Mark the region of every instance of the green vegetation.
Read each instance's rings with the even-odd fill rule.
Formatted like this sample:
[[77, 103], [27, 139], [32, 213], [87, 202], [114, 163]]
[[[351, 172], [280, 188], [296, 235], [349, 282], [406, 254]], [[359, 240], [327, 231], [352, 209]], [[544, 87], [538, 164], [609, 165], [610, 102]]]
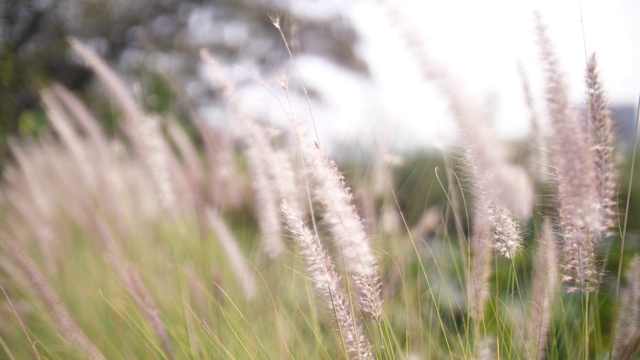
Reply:
[[[170, 115], [171, 89], [158, 77], [149, 77], [157, 93], [138, 105], [129, 89], [92, 50], [74, 38], [70, 45], [100, 80], [113, 103], [114, 128], [106, 131], [77, 97], [58, 84], [40, 90], [47, 118], [31, 115], [24, 123], [26, 136], [12, 148], [16, 162], [5, 169], [0, 198], [0, 358], [21, 359], [147, 358], [278, 359], [326, 358], [543, 359], [634, 358], [640, 345], [640, 259], [637, 254], [638, 222], [623, 207], [631, 163], [615, 167], [611, 121], [593, 57], [588, 64], [589, 128], [584, 125], [570, 106], [545, 28], [538, 22], [538, 32], [546, 78], [547, 115], [553, 120], [550, 132], [537, 131], [531, 143], [511, 146], [494, 137], [482, 116], [470, 110], [470, 101], [445, 73], [434, 79], [449, 101], [463, 134], [464, 148], [398, 158], [382, 147], [365, 162], [353, 159], [342, 164], [347, 180], [314, 140], [307, 125], [291, 119], [291, 127], [278, 133], [246, 116], [245, 105], [215, 59], [204, 50], [201, 59], [217, 73], [217, 83], [238, 118], [233, 131], [192, 122], [188, 129]], [[549, 153], [542, 152], [539, 144], [548, 144]], [[283, 80], [281, 93], [291, 91]]]

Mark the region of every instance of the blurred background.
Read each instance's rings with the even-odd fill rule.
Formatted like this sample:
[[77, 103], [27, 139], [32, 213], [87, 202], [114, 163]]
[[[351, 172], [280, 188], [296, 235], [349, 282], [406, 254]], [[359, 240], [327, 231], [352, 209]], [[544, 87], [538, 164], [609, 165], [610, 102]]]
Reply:
[[[334, 153], [351, 148], [366, 148], [381, 142], [399, 151], [439, 147], [455, 140], [455, 130], [441, 94], [424, 77], [410, 47], [423, 47], [432, 59], [448, 69], [475, 101], [485, 106], [498, 134], [509, 139], [526, 139], [530, 129], [518, 68], [522, 67], [533, 88], [539, 110], [543, 114], [540, 71], [534, 33], [534, 11], [539, 11], [555, 44], [574, 104], [581, 106], [585, 100], [584, 75], [587, 54], [597, 52], [602, 78], [624, 141], [631, 141], [636, 101], [640, 87], [640, 21], [640, 2], [633, 0], [601, 1], [405, 1], [401, 2], [281, 0], [5, 0], [0, 3], [0, 159], [6, 159], [8, 138], [36, 134], [49, 127], [39, 105], [38, 88], [58, 81], [81, 95], [101, 114], [107, 130], [115, 117], [99, 88], [93, 84], [93, 76], [69, 51], [66, 37], [74, 36], [89, 44], [135, 87], [147, 110], [227, 126], [233, 119], [218, 90], [207, 83], [212, 74], [201, 64], [198, 51], [204, 47], [219, 59], [236, 84], [244, 105], [257, 119], [287, 127], [286, 109], [290, 100], [296, 119], [307, 121], [314, 118], [321, 141]], [[277, 30], [270, 21], [269, 14], [280, 17], [281, 27], [293, 53], [294, 65]], [[411, 23], [413, 44], [397, 27]], [[283, 74], [289, 80], [288, 95], [277, 83]], [[301, 90], [301, 81], [309, 92], [312, 115]]]

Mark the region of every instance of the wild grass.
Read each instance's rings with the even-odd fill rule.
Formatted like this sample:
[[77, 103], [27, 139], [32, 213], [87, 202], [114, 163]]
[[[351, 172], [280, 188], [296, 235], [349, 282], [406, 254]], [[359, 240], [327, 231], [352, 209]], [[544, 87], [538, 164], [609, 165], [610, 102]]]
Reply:
[[[457, 81], [414, 42], [408, 44], [425, 69], [426, 78], [436, 82], [449, 102], [466, 147], [429, 157], [440, 164], [431, 166], [425, 157], [402, 164], [383, 149], [373, 155], [367, 168], [346, 179], [304, 122], [287, 113], [292, 125], [277, 131], [250, 117], [240, 95], [212, 55], [203, 50], [202, 60], [218, 74], [216, 82], [237, 117], [232, 129], [215, 128], [203, 122], [193, 125], [193, 135], [171, 116], [146, 113], [124, 81], [81, 41], [69, 40], [77, 55], [95, 72], [120, 115], [119, 130], [108, 136], [79, 98], [58, 84], [42, 90], [42, 101], [53, 130], [35, 139], [22, 139], [11, 144], [16, 161], [5, 169], [1, 190], [0, 217], [0, 357], [15, 359], [209, 358], [498, 359], [634, 358], [639, 351], [640, 262], [636, 254], [621, 285], [622, 271], [610, 271], [612, 263], [624, 268], [623, 249], [627, 212], [618, 213], [621, 184], [617, 169], [611, 119], [594, 57], [585, 68], [588, 111], [584, 120], [568, 100], [563, 75], [542, 21], [536, 20], [546, 87], [544, 95], [551, 132], [536, 120], [543, 116], [532, 111], [535, 133], [524, 158], [510, 156], [511, 148], [492, 134], [486, 118]], [[389, 10], [407, 40], [412, 39], [409, 25]], [[287, 98], [290, 84], [284, 77], [274, 94]], [[533, 109], [533, 98], [523, 74], [526, 103]]]

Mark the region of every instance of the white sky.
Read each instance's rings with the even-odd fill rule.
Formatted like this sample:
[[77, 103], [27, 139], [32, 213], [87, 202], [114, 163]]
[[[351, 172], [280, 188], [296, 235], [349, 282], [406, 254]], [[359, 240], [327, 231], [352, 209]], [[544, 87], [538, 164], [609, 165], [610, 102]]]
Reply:
[[[596, 52], [599, 60], [601, 76], [610, 101], [634, 106], [640, 91], [640, 1], [636, 0], [563, 0], [521, 1], [493, 0], [485, 1], [455, 0], [451, 1], [405, 1], [397, 3], [425, 40], [424, 46], [433, 58], [446, 65], [477, 102], [493, 104], [496, 129], [502, 136], [515, 137], [526, 136], [529, 130], [528, 113], [523, 101], [522, 86], [517, 70], [518, 61], [522, 64], [528, 75], [540, 113], [545, 114], [541, 90], [542, 83], [534, 32], [534, 11], [539, 10], [554, 45], [570, 88], [571, 99], [578, 105], [584, 100], [585, 44], [587, 53]], [[372, 79], [358, 78], [310, 59], [299, 58], [298, 65], [305, 81], [330, 94], [326, 101], [326, 109], [313, 109], [321, 137], [360, 142], [375, 135], [401, 148], [415, 145], [428, 147], [451, 140], [453, 132], [450, 117], [438, 92], [420, 76], [419, 69], [381, 7], [372, 2], [349, 2], [348, 7], [340, 9], [351, 18], [361, 35], [359, 50], [370, 66]], [[345, 6], [340, 2], [333, 2], [335, 6]]]

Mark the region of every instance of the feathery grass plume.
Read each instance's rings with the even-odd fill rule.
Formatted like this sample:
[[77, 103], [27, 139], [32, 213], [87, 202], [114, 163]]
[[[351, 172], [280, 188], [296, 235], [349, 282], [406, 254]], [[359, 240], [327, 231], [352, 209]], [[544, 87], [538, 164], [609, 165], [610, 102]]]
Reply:
[[393, 26], [397, 28], [408, 49], [422, 71], [425, 79], [434, 82], [447, 100], [454, 119], [462, 132], [468, 134], [465, 139], [476, 148], [478, 167], [484, 170], [489, 170], [493, 172], [491, 179], [494, 196], [513, 213], [524, 219], [531, 217], [535, 200], [534, 188], [531, 179], [522, 168], [508, 163], [505, 154], [507, 150], [505, 144], [496, 139], [487, 120], [486, 111], [479, 106], [472, 96], [468, 95], [458, 79], [443, 65], [434, 60], [426, 50], [424, 46], [424, 42], [419, 36], [420, 32], [416, 28], [403, 13], [399, 7], [395, 6], [389, 1], [383, 1], [384, 8]]
[[488, 207], [488, 220], [492, 227], [494, 245], [500, 254], [511, 259], [518, 253], [522, 243], [522, 239], [518, 233], [516, 221], [510, 211], [504, 207], [491, 202]]
[[365, 232], [362, 221], [352, 203], [352, 196], [334, 162], [329, 161], [317, 142], [313, 143], [309, 140], [301, 124], [294, 123], [295, 130], [302, 158], [305, 164], [312, 199], [322, 205], [322, 219], [329, 229], [336, 251], [342, 256], [346, 269], [354, 284], [357, 302], [364, 312], [370, 315], [373, 320], [379, 323], [382, 318], [382, 301], [380, 297], [381, 280], [378, 271], [377, 262], [371, 248], [370, 240]]
[[300, 253], [304, 258], [307, 268], [315, 287], [317, 293], [325, 305], [333, 314], [340, 334], [348, 355], [352, 359], [373, 359], [372, 346], [366, 337], [356, 315], [352, 313], [349, 297], [341, 285], [340, 276], [336, 273], [333, 263], [323, 248], [319, 238], [305, 225], [299, 215], [283, 200], [281, 208], [287, 227], [300, 249]]
[[470, 317], [477, 323], [481, 322], [484, 317], [484, 313], [487, 301], [489, 297], [489, 281], [492, 271], [491, 267], [492, 251], [491, 227], [484, 214], [480, 213], [477, 209], [473, 211], [473, 225], [471, 239], [471, 249], [472, 253], [468, 278], [467, 283], [467, 299]]
[[98, 121], [90, 112], [81, 101], [62, 85], [55, 84], [48, 89], [65, 107], [69, 114], [69, 120], [74, 122], [79, 129], [84, 134], [83, 143], [83, 149], [86, 154], [85, 157], [91, 159], [89, 162], [92, 167], [93, 174], [96, 178], [97, 188], [93, 195], [102, 196], [102, 200], [109, 208], [113, 216], [118, 217], [122, 215], [118, 208], [122, 205], [116, 200], [121, 198], [117, 183], [122, 174], [115, 164], [115, 155], [112, 146], [100, 127]]
[[613, 158], [614, 148], [614, 135], [612, 129], [612, 121], [605, 94], [599, 76], [595, 54], [588, 60], [586, 80], [587, 84], [589, 125], [592, 156], [595, 166], [595, 175], [598, 194], [598, 201], [601, 214], [601, 222], [600, 237], [614, 236], [612, 229], [616, 227], [617, 216], [616, 197], [618, 176]]
[[[122, 201], [115, 201], [122, 198], [122, 177], [126, 172], [118, 162], [118, 155], [115, 146], [118, 140], [109, 140], [100, 128], [98, 120], [93, 116], [80, 100], [60, 84], [55, 84], [42, 92], [45, 103], [47, 98], [55, 99], [63, 105], [69, 116], [63, 119], [59, 116], [63, 112], [56, 109], [57, 116], [49, 116], [56, 130], [61, 136], [66, 143], [79, 142], [78, 149], [73, 152], [81, 152], [81, 155], [74, 155], [81, 168], [87, 168], [91, 179], [97, 186], [91, 187], [92, 195], [100, 198], [100, 203], [105, 204], [109, 207], [110, 214], [117, 218], [122, 217]], [[72, 127], [76, 127], [85, 136], [79, 136]], [[71, 138], [66, 142], [65, 138]], [[69, 149], [74, 150], [67, 145]]]
[[553, 149], [557, 191], [558, 210], [563, 233], [564, 272], [563, 280], [568, 283], [568, 291], [594, 291], [597, 286], [597, 273], [595, 265], [595, 235], [601, 228], [598, 194], [596, 186], [597, 182], [590, 150], [587, 141], [586, 128], [570, 104], [566, 85], [550, 40], [539, 14], [536, 14], [536, 29], [545, 75], [545, 89], [547, 109], [552, 128], [551, 144]]
[[51, 89], [45, 89], [41, 91], [41, 98], [48, 117], [53, 126], [72, 156], [84, 179], [84, 182], [92, 188], [95, 188], [96, 182], [95, 175], [98, 173], [92, 169], [92, 162], [88, 157], [87, 150], [65, 113], [60, 103], [54, 94]]
[[[114, 168], [109, 156], [94, 156], [90, 140], [82, 138], [69, 126], [68, 130], [79, 151], [85, 152], [79, 159], [68, 147], [55, 141], [50, 137], [43, 137], [38, 143], [27, 146], [13, 146], [12, 150], [20, 164], [19, 168], [10, 167], [10, 172], [15, 176], [7, 181], [7, 198], [11, 206], [20, 214], [27, 225], [37, 219], [38, 225], [31, 228], [42, 249], [42, 253], [46, 260], [47, 270], [55, 270], [51, 265], [50, 257], [58, 252], [56, 244], [67, 235], [52, 236], [53, 227], [64, 228], [60, 214], [69, 214], [79, 223], [86, 222], [96, 208], [106, 204], [110, 205], [111, 215], [118, 217], [120, 206], [127, 201], [122, 200], [114, 201], [120, 193], [115, 191], [110, 181], [112, 173], [123, 176], [122, 167]], [[95, 202], [91, 211], [85, 211], [77, 206], [79, 197]], [[88, 185], [79, 162], [87, 162], [86, 167], [95, 181], [95, 186]], [[68, 119], [61, 117], [55, 121], [69, 125]]]
[[240, 171], [234, 158], [234, 145], [230, 135], [203, 123], [198, 123], [197, 126], [204, 146], [205, 158], [205, 170], [207, 185], [206, 194], [211, 205], [223, 213], [226, 209], [240, 208], [245, 201], [245, 193], [248, 186], [246, 178]]
[[264, 160], [264, 155], [257, 146], [250, 146], [246, 149], [246, 153], [251, 179], [251, 183], [254, 193], [256, 199], [255, 208], [258, 223], [262, 237], [262, 244], [265, 251], [273, 260], [282, 255], [285, 249], [281, 236], [281, 223], [277, 211], [277, 198], [269, 178], [267, 168], [268, 164]]
[[529, 81], [521, 64], [519, 64], [518, 71], [521, 79], [523, 92], [525, 103], [529, 112], [531, 127], [532, 125], [532, 140], [530, 145], [531, 153], [529, 161], [530, 172], [534, 175], [537, 180], [544, 183], [548, 181], [551, 171], [549, 168], [548, 135], [541, 123], [531, 90]]
[[64, 105], [72, 115], [71, 117], [76, 120], [77, 124], [86, 135], [90, 139], [94, 149], [99, 150], [103, 150], [107, 145], [107, 141], [99, 125], [98, 121], [77, 97], [62, 85], [54, 83], [49, 89]]
[[234, 85], [224, 74], [221, 66], [213, 56], [203, 49], [201, 53], [202, 60], [214, 70], [217, 76], [216, 80], [223, 89], [223, 93], [228, 102], [233, 106], [239, 121], [239, 134], [246, 142], [246, 155], [251, 176], [251, 184], [254, 191], [257, 219], [262, 237], [262, 244], [265, 251], [271, 258], [275, 259], [282, 255], [285, 249], [281, 236], [281, 225], [278, 208], [278, 198], [280, 192], [270, 171], [270, 167], [277, 166], [274, 162], [274, 149], [269, 143], [264, 128], [250, 119], [248, 113], [241, 105]]
[[[211, 200], [208, 191], [208, 181], [210, 176], [208, 170], [204, 165], [206, 160], [201, 157], [199, 152], [194, 143], [181, 125], [175, 119], [171, 119], [168, 123], [168, 133], [180, 156], [180, 162], [176, 161], [174, 165], [181, 174], [179, 175], [183, 182], [183, 188], [187, 191], [183, 194], [185, 206], [194, 212], [197, 220], [200, 237], [202, 240], [208, 238], [209, 226], [206, 214], [206, 206]], [[205, 157], [210, 153], [205, 152]], [[225, 191], [226, 187], [220, 190]]]
[[176, 210], [177, 199], [170, 167], [173, 160], [173, 154], [160, 128], [159, 119], [155, 116], [144, 114], [134, 99], [131, 93], [115, 73], [108, 67], [106, 63], [87, 46], [75, 38], [69, 38], [69, 42], [75, 51], [93, 70], [98, 76], [120, 108], [126, 121], [123, 122], [124, 129], [128, 138], [145, 163], [150, 173], [163, 209], [170, 213]]
[[473, 226], [471, 235], [471, 252], [467, 278], [467, 302], [469, 314], [474, 323], [474, 329], [476, 341], [475, 350], [477, 358], [484, 358], [491, 357], [491, 352], [487, 353], [487, 346], [480, 340], [487, 335], [482, 332], [481, 326], [483, 322], [490, 289], [489, 279], [492, 273], [491, 263], [493, 258], [493, 248], [507, 258], [512, 259], [520, 249], [522, 240], [518, 233], [516, 221], [509, 209], [502, 205], [500, 198], [496, 196], [494, 189], [495, 184], [492, 178], [495, 174], [495, 168], [489, 166], [487, 159], [478, 154], [477, 144], [472, 141], [466, 150], [465, 164], [475, 199], [472, 215]]
[[[67, 39], [74, 50], [93, 70], [107, 88], [112, 98], [122, 110], [122, 116], [132, 123], [139, 121], [143, 115], [142, 111], [134, 99], [131, 93], [119, 78], [99, 56], [86, 45], [76, 38], [71, 37]], [[130, 135], [133, 141], [135, 131]], [[129, 130], [127, 127], [125, 131]]]
[[[47, 163], [56, 163], [46, 156], [52, 156], [51, 151], [44, 150], [49, 146], [43, 144], [50, 143], [50, 139], [42, 139], [40, 146], [21, 146], [14, 142], [10, 143], [11, 151], [17, 161], [17, 167], [9, 166], [5, 172], [6, 187], [13, 189], [6, 192], [8, 203], [21, 218], [26, 226], [33, 234], [40, 251], [44, 256], [46, 273], [52, 274], [56, 272], [61, 256], [59, 244], [60, 240], [55, 235], [55, 216], [56, 212], [55, 201], [51, 198], [56, 195], [49, 191], [46, 191], [51, 174], [47, 173]], [[12, 222], [12, 225], [17, 226], [18, 223]]]
[[213, 209], [207, 208], [206, 213], [209, 222], [215, 233], [218, 240], [222, 245], [236, 276], [240, 283], [244, 295], [247, 299], [251, 299], [255, 297], [257, 290], [254, 276], [246, 264], [247, 261], [243, 255], [231, 230], [219, 213]]
[[619, 359], [632, 359], [640, 349], [640, 329], [639, 325], [640, 307], [640, 255], [637, 254], [632, 258], [630, 266], [625, 275], [628, 285], [621, 297], [619, 313], [624, 315], [618, 317], [615, 329], [615, 336], [613, 348], [614, 352], [614, 358]]
[[302, 196], [299, 193], [300, 187], [295, 185], [297, 182], [297, 174], [295, 170], [291, 155], [287, 151], [272, 149], [272, 151], [266, 153], [267, 167], [279, 200], [286, 200], [289, 205], [295, 212], [302, 215], [305, 208], [301, 203]]
[[11, 152], [15, 157], [20, 170], [18, 176], [21, 183], [16, 185], [25, 188], [25, 191], [29, 193], [32, 201], [37, 211], [47, 219], [51, 218], [55, 212], [52, 202], [50, 198], [54, 195], [44, 189], [48, 188], [40, 174], [43, 170], [44, 159], [44, 153], [43, 149], [47, 145], [37, 146], [19, 146], [16, 142], [10, 143]]
[[474, 220], [478, 221], [483, 218], [490, 227], [492, 234], [492, 246], [504, 256], [508, 258], [515, 256], [522, 243], [522, 239], [518, 233], [516, 221], [510, 210], [500, 202], [500, 198], [495, 195], [494, 184], [492, 180], [494, 173], [492, 168], [486, 168], [487, 164], [482, 161], [478, 155], [478, 150], [475, 146], [471, 145], [466, 150], [466, 170], [469, 174], [471, 184], [475, 197], [475, 216]]
[[160, 203], [164, 210], [170, 212], [176, 209], [177, 199], [177, 195], [171, 169], [171, 162], [175, 160], [166, 140], [162, 134], [159, 117], [150, 115], [145, 115], [141, 120], [138, 127], [139, 131], [139, 138], [144, 148], [143, 158], [148, 166], [151, 175], [158, 192]]
[[[113, 175], [113, 166], [106, 140], [101, 134], [96, 133], [89, 139], [82, 137], [75, 127], [72, 117], [68, 117], [67, 113], [63, 107], [58, 94], [71, 98], [72, 105], [76, 107], [80, 104], [73, 104], [74, 98], [69, 94], [65, 94], [59, 85], [56, 93], [53, 89], [43, 89], [41, 95], [48, 117], [61, 139], [66, 150], [59, 148], [63, 153], [50, 157], [52, 166], [53, 173], [48, 176], [49, 183], [58, 183], [57, 193], [62, 193], [64, 189], [69, 191], [69, 195], [74, 194], [97, 200], [96, 203], [107, 205], [115, 217], [119, 216], [114, 199], [118, 199], [117, 194], [111, 186], [110, 179]], [[64, 201], [64, 196], [53, 202], [58, 206], [64, 208], [78, 220], [85, 219], [89, 213], [78, 209], [75, 201]], [[64, 158], [68, 158], [70, 164], [65, 168], [62, 164]], [[72, 178], [78, 179], [72, 183], [68, 182]], [[77, 172], [76, 176], [71, 174]], [[54, 177], [57, 181], [52, 181]], [[84, 109], [75, 109], [81, 111]]]
[[0, 241], [11, 255], [12, 258], [25, 274], [36, 292], [45, 305], [61, 335], [86, 355], [89, 359], [106, 359], [103, 355], [85, 334], [77, 323], [73, 319], [61, 298], [42, 273], [36, 264], [26, 252], [14, 240], [10, 239], [4, 234], [0, 234]]
[[132, 93], [128, 88], [107, 64], [105, 61], [86, 45], [79, 40], [73, 37], [69, 37], [68, 41], [75, 52], [95, 73], [109, 92], [110, 96], [121, 109], [123, 118], [126, 120], [122, 122], [123, 129], [129, 140], [133, 143], [135, 148], [139, 151], [144, 148], [139, 137], [139, 126], [143, 119], [144, 114], [142, 110], [135, 101]]
[[536, 359], [542, 360], [546, 359], [547, 338], [551, 324], [551, 306], [558, 289], [558, 272], [556, 243], [553, 234], [552, 224], [549, 218], [545, 218], [543, 222], [540, 234], [537, 243], [538, 244], [535, 259], [533, 283], [531, 288], [532, 302], [527, 322], [526, 333], [527, 346], [526, 351], [526, 358], [531, 360]]

